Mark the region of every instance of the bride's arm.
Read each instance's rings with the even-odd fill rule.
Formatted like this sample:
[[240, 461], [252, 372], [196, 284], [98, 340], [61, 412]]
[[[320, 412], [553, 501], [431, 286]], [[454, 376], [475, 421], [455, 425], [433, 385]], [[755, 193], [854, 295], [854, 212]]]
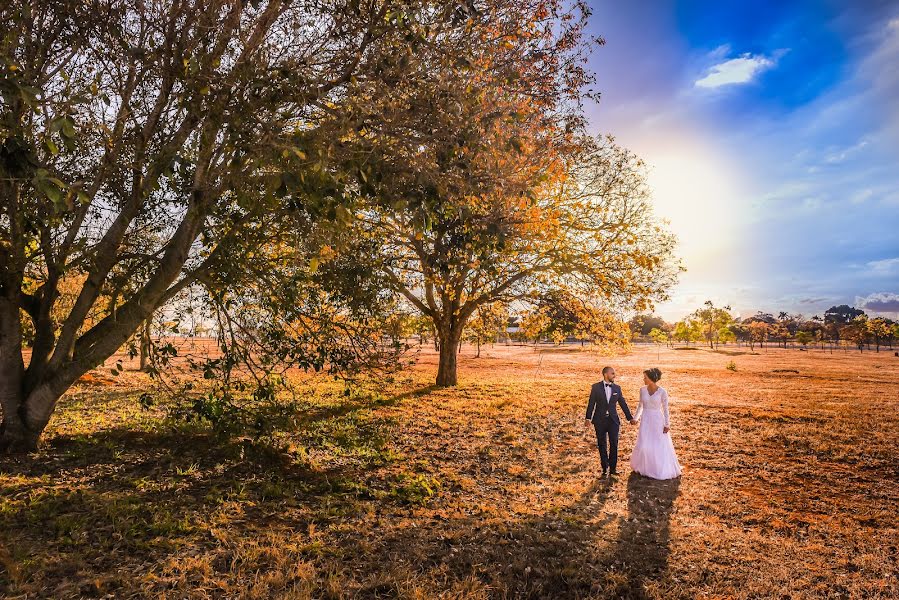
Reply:
[[667, 390], [664, 390], [662, 396], [662, 403], [664, 418], [664, 427], [669, 429], [670, 425], [669, 397]]
[[643, 396], [643, 389], [641, 388], [638, 393], [638, 404], [635, 412], [633, 418], [634, 421], [638, 421], [642, 414], [644, 405]]

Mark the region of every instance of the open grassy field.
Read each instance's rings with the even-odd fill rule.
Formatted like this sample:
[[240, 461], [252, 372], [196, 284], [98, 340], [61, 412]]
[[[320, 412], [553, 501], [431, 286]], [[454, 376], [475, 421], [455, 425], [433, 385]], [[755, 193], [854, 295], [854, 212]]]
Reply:
[[[38, 454], [23, 458], [0, 457], [0, 594], [9, 598], [821, 598], [899, 598], [899, 360], [892, 352], [833, 354], [821, 352], [635, 348], [629, 355], [605, 357], [579, 348], [497, 347], [463, 351], [458, 389], [434, 390], [435, 355], [425, 349], [416, 367], [345, 398], [339, 385], [324, 381], [307, 383], [273, 442], [260, 443], [247, 436], [221, 438], [202, 426], [172, 423], [158, 407], [143, 410], [135, 400], [147, 383], [137, 372], [107, 382], [100, 371], [65, 398]], [[635, 400], [644, 367], [659, 366], [672, 399], [672, 433], [685, 473], [679, 480], [656, 482], [630, 474], [627, 462], [637, 431], [624, 425], [620, 479], [600, 482], [598, 452], [581, 435], [587, 392], [606, 362], [615, 366], [626, 397]]]

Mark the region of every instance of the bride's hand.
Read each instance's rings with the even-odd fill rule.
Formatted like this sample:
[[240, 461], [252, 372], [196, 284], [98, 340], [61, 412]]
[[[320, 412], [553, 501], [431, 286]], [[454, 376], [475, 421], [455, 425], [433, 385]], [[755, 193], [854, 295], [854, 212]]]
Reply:
[[669, 432], [669, 428], [670, 427], [666, 426], [664, 427], [663, 428], [663, 434], [667, 434]]

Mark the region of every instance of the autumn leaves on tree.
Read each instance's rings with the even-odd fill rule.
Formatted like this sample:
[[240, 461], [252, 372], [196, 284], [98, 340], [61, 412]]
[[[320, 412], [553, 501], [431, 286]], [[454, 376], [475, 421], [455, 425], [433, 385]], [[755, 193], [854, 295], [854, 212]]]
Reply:
[[456, 351], [466, 326], [478, 310], [559, 290], [606, 309], [643, 308], [664, 296], [676, 272], [671, 235], [653, 221], [640, 160], [608, 139], [587, 137], [580, 104], [592, 79], [582, 66], [592, 43], [584, 37], [585, 6], [550, 0], [498, 0], [446, 2], [334, 1], [255, 2], [61, 3], [35, 0], [3, 4], [0, 15], [8, 30], [0, 44], [0, 404], [3, 416], [0, 447], [14, 451], [34, 448], [60, 397], [79, 377], [115, 353], [159, 310], [172, 305], [185, 290], [197, 290], [219, 322], [219, 333], [236, 328], [261, 344], [242, 346], [241, 357], [275, 347], [279, 359], [306, 368], [347, 368], [364, 361], [386, 310], [405, 302], [433, 322], [440, 349], [439, 386], [456, 384]]

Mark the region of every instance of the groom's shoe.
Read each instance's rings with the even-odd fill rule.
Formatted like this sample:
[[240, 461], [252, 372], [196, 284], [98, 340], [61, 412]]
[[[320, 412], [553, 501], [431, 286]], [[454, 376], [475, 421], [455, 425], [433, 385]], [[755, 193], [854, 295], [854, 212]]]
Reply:
[[607, 477], [608, 473], [608, 469], [603, 469], [602, 472], [601, 477], [603, 478]]
[[617, 470], [613, 470], [610, 472], [610, 476], [615, 477], [619, 476]]

